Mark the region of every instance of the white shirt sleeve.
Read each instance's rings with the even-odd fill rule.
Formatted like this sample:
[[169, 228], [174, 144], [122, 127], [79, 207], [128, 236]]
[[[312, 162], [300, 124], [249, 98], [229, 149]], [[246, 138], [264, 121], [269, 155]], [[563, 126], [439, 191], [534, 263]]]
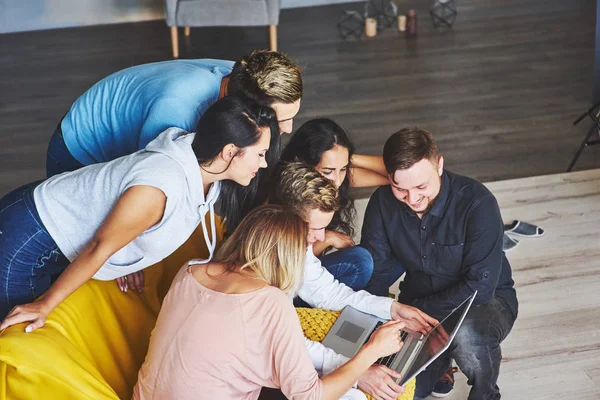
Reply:
[[347, 362], [349, 358], [337, 353], [333, 350], [326, 347], [320, 343], [305, 338], [306, 344], [310, 359], [320, 376], [323, 376], [328, 374]]
[[323, 267], [320, 261], [313, 253], [312, 246], [309, 246], [306, 257], [303, 281], [298, 292], [298, 296], [312, 307], [335, 311], [341, 311], [345, 306], [349, 305], [360, 311], [371, 314], [384, 319], [391, 319], [391, 306], [394, 300], [392, 298], [377, 296], [371, 294], [363, 290], [356, 292], [345, 285], [334, 279], [333, 275]]

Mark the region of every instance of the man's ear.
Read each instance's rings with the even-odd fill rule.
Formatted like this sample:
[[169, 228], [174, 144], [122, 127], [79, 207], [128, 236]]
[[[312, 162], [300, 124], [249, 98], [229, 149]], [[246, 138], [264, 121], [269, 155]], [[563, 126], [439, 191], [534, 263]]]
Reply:
[[[390, 183], [390, 185], [394, 183], [395, 183], [393, 175], [388, 173], [387, 176], [388, 179]], [[394, 173], [395, 175], [395, 172]]]
[[442, 176], [443, 172], [444, 160], [443, 156], [439, 156], [438, 165], [438, 175], [441, 176]]
[[220, 154], [221, 157], [224, 161], [229, 162], [234, 158], [238, 150], [236, 146], [233, 144], [228, 144], [223, 147], [223, 148]]

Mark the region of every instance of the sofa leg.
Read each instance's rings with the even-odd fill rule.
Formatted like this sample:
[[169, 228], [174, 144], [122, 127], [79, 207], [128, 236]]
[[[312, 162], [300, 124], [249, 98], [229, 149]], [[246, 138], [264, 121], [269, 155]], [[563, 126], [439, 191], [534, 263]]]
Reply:
[[191, 36], [190, 35], [191, 28], [189, 27], [185, 27], [184, 30], [184, 35], [187, 37]]
[[273, 51], [277, 51], [277, 25], [270, 25], [269, 28], [270, 46], [270, 50]]
[[174, 27], [171, 27], [171, 38], [172, 46], [173, 58], [176, 58], [175, 59], [179, 58], [179, 52], [178, 33], [178, 29], [175, 25]]

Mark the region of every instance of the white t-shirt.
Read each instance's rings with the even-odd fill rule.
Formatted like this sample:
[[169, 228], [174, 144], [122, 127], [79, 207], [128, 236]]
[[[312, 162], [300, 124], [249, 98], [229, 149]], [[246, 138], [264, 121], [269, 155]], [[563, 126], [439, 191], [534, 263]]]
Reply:
[[[385, 319], [391, 319], [391, 306], [394, 300], [390, 298], [373, 295], [363, 290], [357, 292], [335, 279], [332, 274], [323, 267], [319, 259], [314, 255], [312, 246], [308, 247], [306, 257], [303, 280], [297, 295], [312, 307], [335, 311], [341, 311], [345, 306], [349, 305], [358, 310]], [[348, 361], [348, 358], [324, 346], [320, 343], [306, 339], [309, 354], [315, 368], [324, 375], [329, 373]]]

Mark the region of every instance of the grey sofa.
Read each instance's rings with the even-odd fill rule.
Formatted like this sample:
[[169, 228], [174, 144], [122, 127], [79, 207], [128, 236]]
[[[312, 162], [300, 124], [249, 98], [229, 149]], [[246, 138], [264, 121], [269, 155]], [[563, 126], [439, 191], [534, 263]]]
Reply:
[[279, 20], [280, 0], [165, 0], [165, 7], [166, 23], [171, 29], [171, 35], [174, 59], [179, 57], [178, 36], [178, 27], [185, 27], [184, 34], [189, 37], [191, 27], [222, 26], [269, 26], [270, 44], [270, 50], [277, 50], [277, 27]]

